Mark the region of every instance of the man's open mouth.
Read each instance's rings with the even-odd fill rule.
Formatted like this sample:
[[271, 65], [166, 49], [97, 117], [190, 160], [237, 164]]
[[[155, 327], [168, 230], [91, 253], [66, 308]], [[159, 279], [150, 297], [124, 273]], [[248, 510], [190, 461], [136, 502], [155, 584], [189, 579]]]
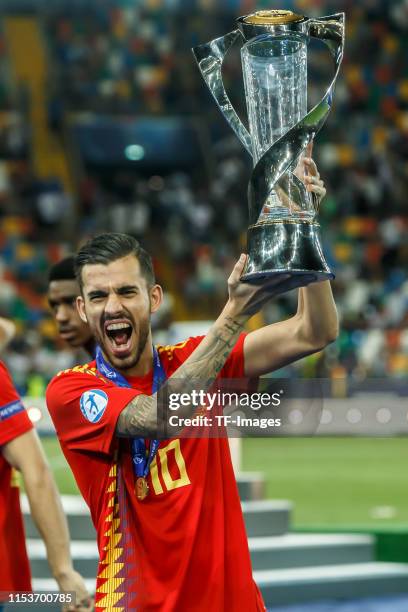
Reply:
[[105, 325], [105, 332], [108, 338], [114, 353], [120, 355], [129, 351], [131, 344], [131, 339], [133, 331], [133, 327], [129, 322], [125, 321], [117, 322], [107, 322]]

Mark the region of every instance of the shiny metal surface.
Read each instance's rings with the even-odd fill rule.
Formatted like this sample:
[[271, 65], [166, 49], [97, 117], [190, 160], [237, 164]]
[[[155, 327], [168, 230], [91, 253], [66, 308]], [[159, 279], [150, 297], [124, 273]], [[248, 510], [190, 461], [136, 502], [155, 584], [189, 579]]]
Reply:
[[298, 32], [307, 34], [307, 27], [306, 29], [307, 18], [300, 15], [301, 19], [287, 23], [251, 23], [246, 21], [247, 16], [238, 18], [237, 22], [238, 26], [243, 36], [247, 41], [263, 34], [267, 34], [278, 35], [293, 32]]
[[325, 261], [320, 242], [318, 223], [306, 223], [272, 222], [268, 223], [256, 224], [248, 228], [247, 240], [249, 257], [241, 280], [245, 282], [261, 282], [268, 277], [279, 274], [291, 276], [282, 281], [282, 292], [317, 281], [333, 279], [334, 275]]
[[[193, 51], [203, 77], [224, 116], [251, 156], [251, 136], [233, 108], [226, 93], [221, 74], [223, 60], [230, 47], [239, 39], [246, 40], [264, 33], [279, 35], [283, 33], [289, 36], [292, 30], [323, 41], [330, 51], [334, 65], [334, 76], [323, 97], [304, 117], [269, 148], [255, 165], [248, 186], [249, 213], [248, 246], [249, 261], [242, 280], [250, 281], [285, 272], [290, 274], [296, 286], [303, 286], [311, 275], [314, 280], [333, 277], [324, 259], [319, 239], [318, 226], [312, 223], [279, 223], [257, 224], [261, 213], [272, 190], [279, 190], [287, 194], [288, 179], [284, 176], [297, 162], [302, 152], [323, 126], [332, 105], [333, 93], [344, 51], [344, 12], [317, 19], [313, 18], [282, 25], [248, 24], [243, 21], [245, 17], [238, 18], [239, 29], [206, 44], [195, 47]], [[301, 208], [305, 195], [305, 186], [295, 175], [290, 174], [291, 198], [297, 208]]]
[[219, 108], [235, 133], [251, 156], [252, 148], [251, 136], [234, 109], [229, 99], [222, 80], [222, 64], [226, 54], [231, 47], [238, 39], [242, 39], [242, 33], [237, 29], [227, 34], [208, 43], [198, 46], [193, 49], [193, 53], [195, 57], [202, 75]]

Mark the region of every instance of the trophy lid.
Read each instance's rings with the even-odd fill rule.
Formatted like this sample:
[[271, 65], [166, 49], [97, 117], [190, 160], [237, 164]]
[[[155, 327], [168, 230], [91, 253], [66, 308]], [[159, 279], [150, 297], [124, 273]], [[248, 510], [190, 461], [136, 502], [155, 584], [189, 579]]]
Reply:
[[304, 20], [304, 16], [295, 13], [289, 10], [283, 10], [274, 9], [270, 10], [263, 10], [247, 15], [242, 19], [243, 23], [254, 25], [283, 25]]
[[297, 33], [306, 33], [305, 25], [308, 21], [307, 17], [295, 13], [289, 10], [262, 10], [244, 16], [237, 19], [238, 26], [246, 41], [263, 34], [270, 34], [275, 35]]

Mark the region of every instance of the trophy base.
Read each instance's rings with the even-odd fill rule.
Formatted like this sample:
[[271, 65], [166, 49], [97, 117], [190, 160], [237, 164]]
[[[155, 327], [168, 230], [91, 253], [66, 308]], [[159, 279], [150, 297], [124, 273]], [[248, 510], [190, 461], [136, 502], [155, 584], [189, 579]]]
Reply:
[[283, 276], [282, 285], [278, 287], [280, 293], [315, 282], [334, 279], [334, 275], [325, 260], [321, 247], [318, 223], [309, 221], [268, 220], [249, 227], [247, 237], [248, 256], [246, 266], [240, 281], [256, 284], [263, 284], [269, 279]]

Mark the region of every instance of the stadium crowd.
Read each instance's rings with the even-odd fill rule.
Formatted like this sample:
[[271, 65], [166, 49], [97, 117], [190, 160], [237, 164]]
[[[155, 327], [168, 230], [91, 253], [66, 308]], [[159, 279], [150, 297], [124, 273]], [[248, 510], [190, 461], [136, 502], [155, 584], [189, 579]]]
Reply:
[[[159, 275], [171, 289], [174, 304], [183, 302], [191, 319], [208, 319], [215, 315], [224, 299], [225, 279], [238, 251], [245, 245], [247, 213], [245, 192], [251, 164], [208, 95], [192, 57], [189, 47], [232, 30], [234, 17], [255, 8], [249, 0], [221, 10], [219, 3], [204, 2], [189, 3], [188, 9], [163, 10], [159, 3], [116, 2], [113, 9], [101, 3], [83, 10], [52, 10], [42, 19], [51, 60], [48, 105], [49, 126], [58, 134], [65, 128], [67, 112], [167, 116], [200, 114], [200, 121], [208, 130], [208, 143], [204, 153], [204, 167], [193, 171], [138, 173], [130, 164], [103, 170], [83, 164], [74, 198], [65, 193], [58, 178], [39, 180], [32, 172], [29, 153], [29, 128], [23, 113], [11, 116], [5, 69], [1, 68], [0, 102], [6, 99], [0, 129], [0, 313], [16, 321], [20, 332], [5, 356], [19, 390], [30, 395], [41, 395], [54, 370], [70, 366], [74, 356], [67, 350], [53, 351], [58, 340], [45, 300], [48, 267], [78, 246], [83, 238], [101, 230], [127, 231], [139, 238], [156, 259]], [[347, 1], [341, 3], [347, 19], [346, 54], [336, 90], [334, 109], [317, 140], [314, 155], [328, 192], [320, 211], [325, 254], [337, 274], [333, 286], [341, 320], [341, 336], [322, 355], [309, 357], [284, 372], [310, 376], [403, 377], [408, 374], [408, 345], [407, 216], [405, 203], [408, 174], [408, 80], [407, 53], [408, 3], [370, 0], [358, 4]], [[316, 48], [309, 59], [310, 102], [316, 101], [330, 73], [326, 68], [327, 50]], [[225, 78], [231, 97], [241, 113], [245, 113], [238, 53], [226, 62]], [[265, 310], [266, 321], [280, 320], [294, 311], [296, 296], [292, 293], [272, 302]], [[304, 13], [322, 15], [339, 10], [339, 3], [316, 0], [299, 0], [288, 7]], [[75, 234], [67, 235], [67, 220], [76, 214]], [[165, 316], [155, 327], [167, 326], [172, 316]], [[0, 41], [0, 57], [7, 55], [5, 41]]]

